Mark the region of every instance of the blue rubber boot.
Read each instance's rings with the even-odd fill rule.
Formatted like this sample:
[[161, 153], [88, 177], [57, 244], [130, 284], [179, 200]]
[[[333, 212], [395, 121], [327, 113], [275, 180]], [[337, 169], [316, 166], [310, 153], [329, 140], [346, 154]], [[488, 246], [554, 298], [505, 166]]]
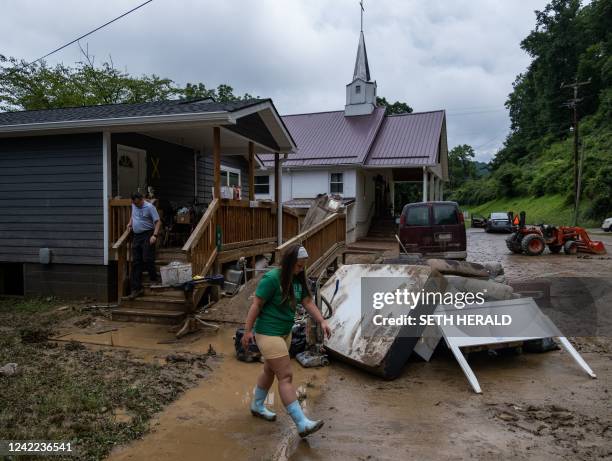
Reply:
[[274, 421], [276, 418], [276, 413], [269, 410], [265, 407], [264, 402], [268, 393], [268, 391], [257, 386], [256, 386], [252, 402], [250, 408], [253, 415], [264, 419], [268, 421]]
[[303, 438], [317, 431], [322, 428], [324, 423], [322, 420], [314, 421], [307, 418], [304, 414], [298, 400], [297, 400], [289, 404], [286, 408], [288, 413], [291, 417], [296, 425], [299, 435]]

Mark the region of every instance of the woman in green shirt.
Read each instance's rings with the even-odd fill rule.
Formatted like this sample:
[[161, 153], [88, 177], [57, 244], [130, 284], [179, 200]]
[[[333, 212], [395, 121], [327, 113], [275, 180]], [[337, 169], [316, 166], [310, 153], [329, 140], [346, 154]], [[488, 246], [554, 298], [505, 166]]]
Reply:
[[257, 385], [251, 406], [251, 411], [253, 415], [272, 421], [276, 420], [276, 414], [265, 407], [264, 401], [276, 375], [281, 400], [295, 423], [300, 436], [305, 437], [323, 427], [323, 421], [312, 421], [303, 414], [292, 381], [292, 371], [289, 353], [290, 336], [294, 322], [296, 307], [299, 302], [320, 325], [326, 337], [330, 337], [331, 331], [314, 302], [308, 286], [304, 269], [308, 255], [304, 247], [295, 244], [286, 250], [281, 262], [281, 266], [266, 273], [258, 284], [253, 302], [248, 312], [245, 327], [245, 333], [242, 339], [243, 347], [247, 348], [254, 338], [264, 358], [263, 370], [257, 380]]

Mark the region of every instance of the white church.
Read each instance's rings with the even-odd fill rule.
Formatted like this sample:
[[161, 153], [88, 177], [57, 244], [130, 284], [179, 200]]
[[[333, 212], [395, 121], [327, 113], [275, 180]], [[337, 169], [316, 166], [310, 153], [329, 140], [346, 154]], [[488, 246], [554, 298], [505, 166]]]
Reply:
[[[298, 149], [282, 161], [282, 200], [284, 204], [298, 208], [307, 208], [319, 194], [331, 194], [340, 197], [347, 208], [347, 243], [353, 242], [367, 235], [373, 220], [391, 219], [395, 208], [394, 199], [394, 187], [397, 182], [417, 182], [422, 184], [422, 201], [442, 199], [444, 182], [448, 181], [448, 153], [445, 110], [395, 115], [385, 115], [385, 107], [377, 107], [377, 84], [371, 78], [363, 30], [361, 29], [352, 81], [346, 85], [346, 104], [343, 110], [282, 116], [283, 120], [295, 141]], [[259, 158], [262, 166], [255, 175], [255, 197], [259, 200], [268, 199], [275, 200], [274, 193], [273, 155], [260, 154]]]

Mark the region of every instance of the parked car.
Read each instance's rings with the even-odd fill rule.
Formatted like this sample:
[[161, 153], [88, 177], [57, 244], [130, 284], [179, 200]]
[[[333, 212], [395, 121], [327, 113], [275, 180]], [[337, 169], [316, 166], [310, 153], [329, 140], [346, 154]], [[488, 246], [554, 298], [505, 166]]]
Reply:
[[471, 222], [471, 227], [474, 228], [485, 228], [486, 226], [486, 221], [487, 221], [485, 217], [480, 215], [472, 215]]
[[602, 230], [603, 230], [606, 232], [612, 232], [612, 217], [611, 217], [604, 220], [601, 226]]
[[[399, 238], [407, 253], [418, 253], [424, 256], [451, 259], [465, 259], [467, 255], [466, 248], [466, 233], [463, 215], [456, 202], [444, 201], [414, 203], [405, 205], [400, 216], [399, 233]], [[404, 252], [401, 245], [400, 253]]]
[[486, 232], [512, 232], [512, 223], [509, 221], [507, 213], [503, 212], [495, 212], [490, 214], [490, 215], [486, 222], [485, 229]]

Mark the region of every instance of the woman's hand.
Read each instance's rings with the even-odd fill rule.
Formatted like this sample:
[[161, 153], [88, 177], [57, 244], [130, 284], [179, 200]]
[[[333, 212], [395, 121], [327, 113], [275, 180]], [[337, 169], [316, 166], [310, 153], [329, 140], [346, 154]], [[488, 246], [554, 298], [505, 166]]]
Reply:
[[320, 326], [324, 334], [325, 338], [329, 339], [331, 336], [331, 329], [328, 324], [326, 320], [323, 320], [320, 324]]
[[250, 344], [254, 342], [254, 333], [251, 331], [245, 331], [245, 332], [241, 340], [242, 347], [246, 350], [247, 350]]

